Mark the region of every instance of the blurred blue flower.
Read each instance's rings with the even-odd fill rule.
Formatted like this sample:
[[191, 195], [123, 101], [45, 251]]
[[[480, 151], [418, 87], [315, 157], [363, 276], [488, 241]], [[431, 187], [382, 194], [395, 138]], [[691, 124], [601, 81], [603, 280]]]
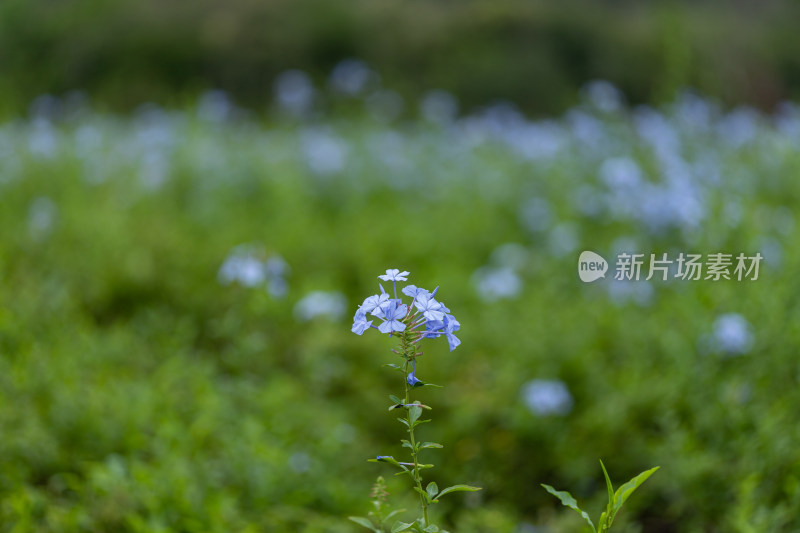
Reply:
[[553, 415], [558, 415], [562, 416], [567, 414], [571, 411], [574, 401], [565, 383], [559, 380], [532, 379], [523, 386], [522, 393], [524, 402], [530, 411], [534, 414], [542, 416]]
[[406, 325], [401, 320], [406, 316], [408, 309], [406, 305], [401, 303], [401, 301], [393, 299], [388, 301], [384, 308], [377, 308], [381, 310], [379, 317], [385, 320], [378, 328], [382, 333], [401, 332], [406, 329]]
[[735, 313], [728, 313], [719, 316], [714, 323], [713, 328], [713, 336], [715, 347], [720, 351], [728, 355], [741, 355], [750, 351], [753, 345], [754, 339], [751, 326], [747, 320], [741, 314]]
[[294, 308], [294, 312], [298, 321], [309, 321], [318, 317], [324, 317], [330, 320], [338, 320], [345, 311], [347, 303], [344, 295], [338, 292], [334, 291], [327, 292], [323, 291], [312, 291], [299, 301], [297, 303]]
[[522, 281], [514, 269], [505, 267], [498, 268], [492, 267], [481, 267], [473, 274], [472, 279], [478, 293], [481, 298], [487, 302], [493, 302], [500, 299], [510, 299], [518, 295], [522, 289]]

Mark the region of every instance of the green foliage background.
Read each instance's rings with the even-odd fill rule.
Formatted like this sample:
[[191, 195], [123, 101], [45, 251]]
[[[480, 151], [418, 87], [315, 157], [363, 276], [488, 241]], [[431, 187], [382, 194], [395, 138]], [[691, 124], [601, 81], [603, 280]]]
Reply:
[[[349, 313], [378, 286], [376, 276], [387, 267], [405, 267], [420, 286], [441, 285], [440, 295], [462, 322], [462, 346], [451, 354], [443, 340], [427, 348], [417, 375], [447, 387], [418, 393], [435, 418], [420, 438], [446, 443], [446, 449], [430, 451], [440, 486], [462, 481], [486, 487], [483, 492], [445, 502], [443, 520], [457, 531], [526, 531], [524, 522], [572, 532], [580, 526], [539, 488], [540, 481], [571, 490], [594, 515], [606, 493], [596, 460], [602, 456], [617, 484], [653, 464], [663, 467], [620, 515], [625, 531], [743, 531], [791, 531], [798, 526], [798, 312], [798, 256], [792, 212], [798, 201], [798, 154], [789, 138], [761, 116], [752, 142], [731, 149], [720, 130], [697, 131], [681, 125], [678, 111], [664, 115], [678, 130], [687, 161], [716, 153], [721, 181], [704, 184], [706, 217], [694, 228], [652, 231], [644, 224], [612, 216], [588, 216], [575, 207], [574, 193], [581, 185], [596, 184], [593, 202], [603, 201], [597, 170], [608, 154], [571, 141], [550, 156], [528, 159], [492, 138], [465, 150], [456, 131], [419, 122], [393, 126], [365, 118], [327, 118], [323, 125], [243, 119], [211, 124], [184, 112], [147, 111], [127, 120], [84, 110], [51, 125], [57, 148], [45, 155], [28, 147], [42, 122], [20, 121], [3, 125], [2, 244], [0, 251], [0, 531], [352, 531], [344, 516], [363, 513], [371, 480], [387, 471], [364, 460], [379, 454], [399, 454], [397, 424], [382, 406], [401, 387], [396, 374], [380, 366], [395, 359], [388, 339], [349, 333]], [[783, 252], [764, 263], [759, 281], [638, 282], [652, 288], [651, 300], [610, 299], [609, 280], [585, 286], [575, 276], [577, 250], [589, 248], [609, 257], [620, 236], [642, 251], [756, 252], [770, 242]], [[281, 254], [291, 267], [288, 296], [277, 300], [262, 288], [219, 284], [216, 273], [234, 245], [259, 242], [269, 254]], [[518, 297], [487, 304], [472, 283], [475, 269], [505, 264], [498, 245], [518, 243], [515, 267], [524, 285]], [[523, 403], [520, 387], [532, 378], [557, 378], [567, 383], [576, 404], [567, 416], [536, 417]], [[626, 110], [611, 114], [584, 109], [607, 127], [607, 138], [634, 156], [653, 184], [661, 181], [652, 150], [635, 134], [633, 118]], [[749, 354], [733, 358], [701, 348], [718, 315], [742, 313], [753, 327], [755, 343]], [[314, 174], [302, 149], [304, 136], [321, 128], [348, 147], [348, 162], [339, 172]], [[311, 290], [342, 291], [349, 310], [342, 319], [298, 321], [292, 307]], [[168, 145], [169, 169], [162, 183], [142, 181], [143, 156]], [[553, 224], [537, 231], [524, 223], [524, 204], [533, 197], [548, 200]], [[371, 141], [388, 134], [411, 167], [389, 168]], [[556, 254], [566, 224], [577, 237], [575, 253]], [[101, 136], [90, 151], [79, 148], [88, 127]], [[35, 221], [42, 197], [50, 201], [48, 225]], [[412, 508], [400, 485], [392, 485], [397, 504]], [[144, 141], [159, 128], [167, 141], [155, 147]], [[738, 220], [723, 214], [731, 201], [740, 207]]]
[[781, 100], [800, 96], [800, 43], [795, 35], [800, 6], [791, 0], [768, 0], [757, 2], [687, 1], [495, 0], [491, 2], [435, 0], [352, 0], [347, 2], [318, 0], [174, 0], [81, 0], [66, 2], [39, 0], [5, 0], [0, 9], [0, 110], [8, 114], [26, 107], [34, 95], [84, 89], [105, 106], [130, 110], [146, 100], [171, 105], [184, 104], [206, 88], [224, 89], [250, 108], [261, 109], [269, 101], [272, 79], [282, 71], [299, 67], [321, 80], [342, 58], [355, 57], [377, 66], [386, 84], [412, 99], [435, 87], [457, 93], [468, 110], [499, 98], [514, 101], [528, 112], [540, 115], [560, 113], [577, 102], [577, 91], [588, 79], [612, 80], [634, 103], [670, 101], [680, 87], [691, 87], [730, 104], [744, 103], [770, 109]]

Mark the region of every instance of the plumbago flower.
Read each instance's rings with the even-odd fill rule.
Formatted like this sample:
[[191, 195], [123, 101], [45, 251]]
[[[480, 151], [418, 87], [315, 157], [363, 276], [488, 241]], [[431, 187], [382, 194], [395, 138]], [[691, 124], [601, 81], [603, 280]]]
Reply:
[[[389, 463], [399, 470], [398, 474], [408, 476], [420, 501], [421, 516], [410, 522], [397, 521], [391, 528], [391, 532], [414, 531], [421, 533], [447, 533], [429, 520], [428, 508], [439, 501], [440, 497], [452, 492], [481, 490], [477, 487], [465, 485], [456, 485], [440, 490], [434, 481], [424, 486], [421, 472], [425, 469], [432, 468], [433, 464], [422, 464], [419, 460], [420, 453], [425, 449], [442, 448], [441, 444], [430, 442], [421, 442], [416, 438], [415, 430], [418, 425], [429, 420], [420, 420], [423, 411], [432, 408], [411, 399], [411, 392], [420, 387], [437, 386], [417, 378], [417, 359], [424, 354], [419, 349], [421, 341], [445, 336], [451, 351], [462, 344], [455, 334], [460, 328], [460, 324], [447, 307], [435, 298], [439, 287], [432, 291], [413, 285], [406, 285], [400, 292], [411, 300], [407, 305], [397, 294], [397, 282], [407, 281], [409, 272], [389, 268], [379, 279], [393, 282], [393, 299], [379, 283], [380, 293], [367, 297], [355, 312], [352, 331], [360, 336], [369, 329], [376, 329], [381, 333], [399, 339], [398, 349], [392, 350], [402, 358], [402, 364], [386, 364], [403, 375], [403, 397], [390, 395], [391, 404], [388, 410], [403, 409], [405, 416], [397, 419], [405, 426], [409, 438], [401, 440], [403, 447], [410, 450], [411, 460], [406, 462], [397, 461], [393, 456], [380, 455], [369, 461]], [[350, 516], [351, 520], [373, 531], [383, 532], [383, 518], [379, 520], [372, 513], [369, 518]], [[391, 512], [387, 517], [398, 515], [400, 511]]]

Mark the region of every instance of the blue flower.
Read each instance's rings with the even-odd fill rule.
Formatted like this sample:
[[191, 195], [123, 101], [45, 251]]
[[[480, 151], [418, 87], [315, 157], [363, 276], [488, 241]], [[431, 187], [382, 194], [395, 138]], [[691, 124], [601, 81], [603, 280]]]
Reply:
[[378, 278], [387, 281], [391, 281], [395, 282], [398, 281], [406, 281], [407, 277], [410, 273], [407, 271], [400, 272], [400, 269], [387, 269], [385, 275], [378, 276]]
[[406, 295], [412, 298], [417, 299], [421, 294], [428, 295], [431, 293], [423, 288], [412, 285], [408, 285], [403, 288], [401, 292]]
[[410, 386], [414, 387], [415, 386], [419, 383], [421, 383], [421, 380], [417, 379], [415, 376], [415, 368], [407, 377], [407, 382]]
[[354, 322], [351, 331], [358, 335], [362, 335], [364, 331], [372, 325], [372, 321], [367, 321], [365, 311], [360, 307], [356, 312], [354, 318]]
[[384, 292], [379, 295], [374, 295], [369, 297], [365, 299], [360, 308], [362, 310], [366, 313], [371, 311], [373, 315], [379, 314], [375, 311], [385, 304], [389, 300], [389, 295]]
[[381, 312], [380, 318], [384, 319], [384, 322], [378, 328], [382, 333], [401, 332], [405, 330], [406, 326], [401, 320], [407, 315], [408, 307], [399, 300], [392, 299], [388, 301], [384, 308], [379, 308]]
[[444, 324], [443, 320], [437, 321], [426, 321], [426, 332], [422, 335], [427, 338], [436, 338], [443, 334]]
[[443, 305], [437, 301], [432, 296], [425, 294], [420, 294], [417, 298], [414, 304], [427, 320], [434, 321], [443, 320], [445, 313], [443, 310]]
[[447, 338], [450, 349], [452, 351], [461, 344], [461, 341], [453, 334], [460, 329], [460, 323], [451, 315], [446, 315], [444, 319], [444, 332]]
[[406, 281], [409, 274], [408, 270], [401, 272], [397, 269], [387, 269], [385, 275], [378, 276], [378, 278], [387, 281], [392, 281], [393, 285], [394, 297], [397, 298], [396, 281]]

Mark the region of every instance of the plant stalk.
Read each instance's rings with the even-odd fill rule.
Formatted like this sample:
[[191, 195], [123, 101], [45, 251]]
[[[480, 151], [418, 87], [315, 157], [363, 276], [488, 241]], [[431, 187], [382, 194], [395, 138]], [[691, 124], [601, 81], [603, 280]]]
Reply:
[[[405, 397], [404, 402], [407, 406], [410, 402], [410, 393], [411, 387], [408, 383], [407, 378], [409, 371], [409, 364], [414, 358], [416, 354], [416, 347], [411, 345], [409, 341], [409, 335], [407, 331], [402, 334], [401, 343], [402, 349], [405, 360], [404, 367], [404, 381]], [[422, 479], [419, 470], [418, 454], [416, 448], [416, 443], [410, 413], [410, 409], [406, 408], [406, 418], [408, 422], [408, 430], [414, 467], [414, 478], [417, 486], [420, 491], [424, 491], [422, 484]], [[419, 494], [421, 502], [425, 526], [429, 525], [428, 516], [428, 507], [426, 497], [421, 493]]]

